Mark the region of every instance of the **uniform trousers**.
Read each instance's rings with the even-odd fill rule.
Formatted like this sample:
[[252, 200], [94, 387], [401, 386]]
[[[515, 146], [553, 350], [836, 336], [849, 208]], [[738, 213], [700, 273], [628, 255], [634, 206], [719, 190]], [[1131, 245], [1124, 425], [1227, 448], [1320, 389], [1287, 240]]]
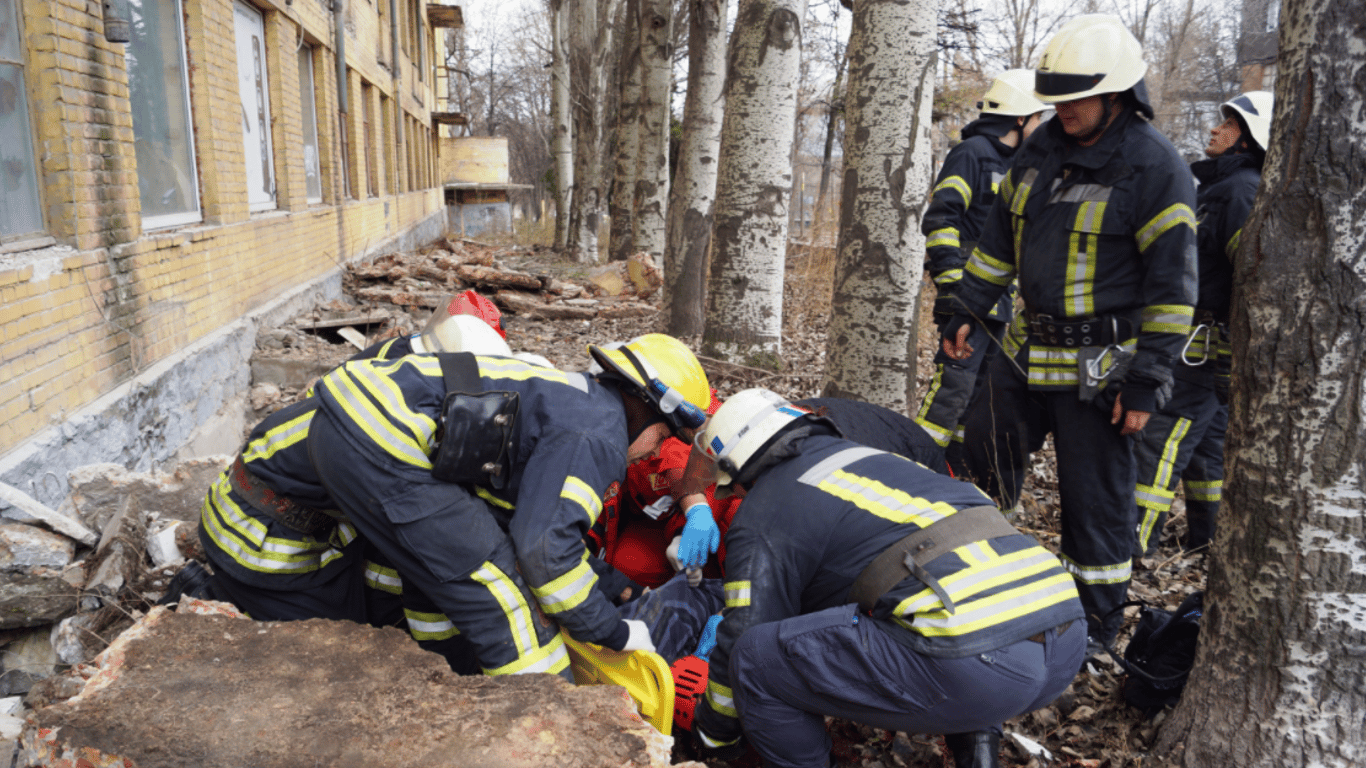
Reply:
[[1135, 556], [1147, 555], [1156, 549], [1168, 513], [1174, 501], [1177, 479], [1184, 483], [1189, 534], [1184, 544], [1190, 549], [1209, 543], [1222, 492], [1224, 443], [1228, 417], [1227, 406], [1220, 404], [1213, 389], [1178, 378], [1175, 383], [1172, 399], [1158, 412], [1153, 414], [1135, 446], [1138, 480], [1135, 493], [1137, 529]]

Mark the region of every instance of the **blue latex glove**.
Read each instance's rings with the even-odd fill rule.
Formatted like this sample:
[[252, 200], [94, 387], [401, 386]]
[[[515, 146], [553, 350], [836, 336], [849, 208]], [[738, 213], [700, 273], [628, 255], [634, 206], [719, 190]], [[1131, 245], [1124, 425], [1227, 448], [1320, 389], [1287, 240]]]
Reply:
[[722, 615], [715, 615], [710, 617], [700, 636], [697, 648], [693, 655], [703, 660], [709, 660], [709, 655], [716, 646], [717, 642], [717, 629], [722, 620]]
[[719, 529], [712, 516], [711, 508], [705, 503], [695, 503], [685, 511], [687, 521], [682, 532], [678, 552], [678, 559], [685, 568], [699, 568], [705, 564], [709, 555], [717, 551], [720, 541]]

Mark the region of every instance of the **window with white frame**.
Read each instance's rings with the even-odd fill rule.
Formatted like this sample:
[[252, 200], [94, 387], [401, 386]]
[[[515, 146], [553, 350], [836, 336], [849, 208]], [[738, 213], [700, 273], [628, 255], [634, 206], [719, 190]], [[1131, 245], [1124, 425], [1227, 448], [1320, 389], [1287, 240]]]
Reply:
[[238, 0], [234, 5], [235, 29], [239, 93], [241, 103], [245, 164], [249, 206], [251, 211], [276, 209], [276, 193], [269, 99], [269, 88], [265, 56], [265, 30], [263, 15], [254, 8]]
[[130, 0], [132, 39], [124, 48], [128, 73], [143, 230], [197, 222], [202, 219], [195, 161], [180, 0]]
[[41, 232], [43, 225], [37, 179], [34, 146], [27, 104], [24, 58], [24, 42], [19, 30], [17, 0], [0, 0], [0, 191], [0, 241]]
[[299, 61], [300, 95], [303, 131], [304, 167], [307, 201], [311, 203], [320, 203], [322, 199], [322, 182], [320, 172], [316, 112], [316, 95], [313, 68], [313, 58], [314, 50], [312, 46], [304, 45], [299, 48]]

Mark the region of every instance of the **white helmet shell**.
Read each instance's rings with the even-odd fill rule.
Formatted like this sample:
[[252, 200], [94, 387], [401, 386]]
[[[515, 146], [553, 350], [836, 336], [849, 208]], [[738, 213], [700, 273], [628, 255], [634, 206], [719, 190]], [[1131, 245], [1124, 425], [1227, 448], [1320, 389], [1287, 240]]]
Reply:
[[1241, 118], [1251, 135], [1250, 137], [1264, 153], [1267, 149], [1271, 122], [1274, 105], [1274, 95], [1267, 91], [1250, 91], [1240, 95], [1220, 106], [1221, 116], [1226, 119], [1236, 112]]
[[984, 95], [979, 105], [980, 111], [985, 114], [996, 114], [1008, 116], [1028, 116], [1049, 108], [1034, 96], [1034, 86], [1035, 76], [1032, 70], [1024, 69], [1010, 69], [997, 77]]
[[727, 399], [710, 418], [695, 439], [695, 447], [717, 464], [716, 485], [727, 486], [734, 482], [735, 477], [770, 439], [793, 421], [810, 415], [811, 411], [794, 405], [776, 393], [761, 387], [741, 391]]
[[439, 312], [434, 314], [419, 336], [426, 352], [470, 352], [483, 355], [511, 356], [512, 352], [505, 340], [483, 320], [471, 315], [447, 315]]
[[1123, 92], [1139, 84], [1147, 70], [1140, 43], [1117, 16], [1106, 14], [1085, 14], [1069, 20], [1050, 40], [1035, 70], [1034, 93], [1039, 100], [1049, 104], [1080, 99], [1095, 95]]

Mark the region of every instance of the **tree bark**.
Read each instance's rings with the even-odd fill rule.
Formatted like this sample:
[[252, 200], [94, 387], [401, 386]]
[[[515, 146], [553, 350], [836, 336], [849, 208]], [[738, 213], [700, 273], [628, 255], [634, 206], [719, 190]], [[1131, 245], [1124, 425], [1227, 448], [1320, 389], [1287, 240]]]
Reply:
[[552, 86], [551, 99], [552, 121], [552, 147], [555, 187], [556, 218], [554, 248], [563, 250], [567, 247], [570, 218], [571, 191], [573, 186], [573, 154], [571, 93], [569, 77], [568, 14], [569, 0], [550, 0], [552, 35]]
[[838, 127], [844, 113], [844, 76], [848, 54], [847, 49], [840, 54], [827, 110], [826, 130], [823, 147], [822, 160], [816, 205], [813, 217], [813, 228], [818, 234], [821, 230], [829, 207], [830, 181], [833, 169], [832, 160], [834, 141]]
[[671, 121], [672, 56], [673, 11], [672, 0], [637, 0], [641, 83], [638, 117], [639, 144], [634, 201], [636, 239], [633, 252], [645, 251], [657, 258], [662, 257], [666, 245], [667, 221], [666, 212], [669, 193], [669, 148]]
[[805, 0], [741, 0], [732, 37], [726, 87], [726, 106], [721, 140], [713, 242], [714, 258], [709, 279], [708, 309], [703, 341], [705, 353], [729, 361], [771, 368], [780, 365], [783, 284], [792, 182], [792, 152], [797, 101], [796, 88], [801, 49], [801, 23], [805, 13]]
[[614, 174], [609, 210], [611, 223], [609, 248], [610, 260], [623, 261], [636, 251], [636, 208], [635, 197], [641, 151], [640, 113], [642, 90], [641, 36], [639, 24], [640, 7], [645, 0], [624, 0], [618, 61], [620, 86], [619, 104], [613, 124], [615, 133], [614, 152]]
[[1359, 0], [1286, 0], [1282, 10], [1275, 114], [1261, 189], [1236, 256], [1232, 324], [1234, 364], [1223, 512], [1214, 542], [1197, 661], [1182, 699], [1159, 735], [1155, 759], [1193, 768], [1207, 766], [1360, 766], [1364, 756], [1362, 722], [1366, 706], [1366, 454], [1363, 396], [1366, 390], [1366, 260], [1362, 233], [1366, 228], [1366, 155], [1360, 151], [1359, 117], [1366, 108], [1366, 57]]
[[935, 3], [894, 0], [855, 0], [849, 50], [849, 82], [846, 97], [846, 136], [840, 227], [823, 395], [863, 399], [904, 413], [914, 399], [919, 292], [925, 243], [918, 224], [931, 186], [930, 115], [933, 89], [936, 11]]
[[716, 190], [717, 160], [724, 103], [725, 26], [729, 0], [691, 0], [690, 11], [688, 83], [684, 106], [683, 129], [677, 169], [669, 205], [668, 239], [663, 266], [665, 271], [664, 310], [668, 332], [676, 337], [702, 334], [707, 253], [711, 238], [712, 210]]

